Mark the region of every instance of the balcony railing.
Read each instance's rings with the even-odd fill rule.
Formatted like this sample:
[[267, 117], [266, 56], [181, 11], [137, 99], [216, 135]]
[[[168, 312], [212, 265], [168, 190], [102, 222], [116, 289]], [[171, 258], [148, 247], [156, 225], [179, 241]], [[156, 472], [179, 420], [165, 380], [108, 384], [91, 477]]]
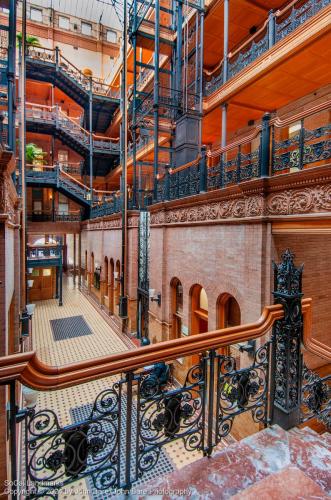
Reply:
[[[258, 322], [185, 337], [95, 359], [54, 367], [41, 362], [34, 351], [0, 358], [0, 383], [10, 385], [10, 400], [9, 425], [11, 449], [11, 481], [19, 480], [17, 473], [23, 467], [22, 488], [28, 498], [53, 497], [64, 487], [84, 478], [89, 488], [107, 495], [120, 488], [129, 490], [134, 483], [148, 481], [151, 472], [157, 475], [162, 474], [166, 446], [180, 440], [188, 452], [193, 451], [209, 456], [230, 432], [244, 414], [246, 424], [250, 420], [263, 426], [280, 423], [286, 429], [299, 424], [302, 407], [307, 402], [301, 390], [302, 381], [306, 376], [301, 363], [301, 341], [307, 349], [313, 345], [311, 326], [311, 299], [302, 299], [302, 269], [294, 266], [292, 253], [288, 250], [283, 253], [281, 264], [275, 266], [275, 304], [265, 307]], [[27, 407], [17, 410], [17, 382], [40, 391], [46, 391], [71, 387], [111, 375], [115, 376], [111, 383], [105, 381], [103, 390], [83, 407], [70, 425], [63, 425], [60, 415], [63, 408], [37, 406], [30, 398]], [[238, 362], [232, 355], [223, 354], [222, 348], [248, 342], [256, 339], [259, 343], [255, 352], [245, 361]], [[324, 399], [314, 406], [313, 416], [330, 423], [330, 412]], [[23, 423], [23, 443], [24, 455], [16, 460], [17, 439], [19, 423]], [[172, 364], [183, 381], [172, 383], [168, 380]], [[309, 390], [312, 395], [317, 383], [321, 385], [325, 394], [325, 381], [316, 378]], [[325, 346], [323, 356], [330, 361], [331, 350]]]
[[34, 165], [26, 165], [27, 169], [26, 176], [28, 182], [43, 185], [49, 185], [69, 191], [69, 194], [73, 195], [77, 198], [78, 202], [83, 200], [90, 203], [99, 202], [113, 195], [113, 191], [101, 191], [93, 188], [91, 196], [91, 189], [82, 182], [65, 171], [62, 165], [58, 164], [49, 166], [47, 165], [42, 165], [38, 166]]
[[52, 211], [52, 210], [36, 211], [27, 214], [28, 221], [33, 222], [78, 222], [82, 220], [82, 215], [80, 210], [72, 210], [64, 212], [57, 210]]
[[168, 169], [156, 179], [157, 189], [157, 197], [153, 202], [172, 200], [234, 185], [262, 176], [267, 176], [280, 174], [327, 164], [331, 158], [331, 126], [328, 122], [329, 118], [330, 100], [285, 119], [281, 119], [277, 117], [271, 118], [266, 115], [263, 120], [263, 124], [256, 127], [251, 134], [228, 145], [204, 152], [195, 160], [175, 169]]
[[282, 9], [270, 14], [269, 17], [257, 31], [255, 34], [228, 55], [227, 74], [224, 76], [224, 65], [223, 60], [213, 72], [205, 72], [204, 91], [205, 95], [209, 95], [222, 86], [224, 82], [231, 78], [241, 71], [259, 57], [266, 52], [276, 43], [284, 38], [322, 9], [330, 4], [330, 0], [294, 0]]
[[105, 83], [100, 79], [94, 77], [92, 78], [87, 76], [66, 58], [62, 54], [59, 48], [51, 49], [44, 47], [37, 47], [32, 45], [28, 47], [27, 57], [31, 59], [41, 61], [41, 62], [54, 64], [57, 71], [63, 71], [65, 75], [83, 90], [88, 93], [92, 87], [93, 94], [97, 95], [110, 97], [118, 99], [119, 97], [119, 88], [111, 86]]
[[51, 259], [57, 259], [61, 258], [62, 254], [62, 246], [58, 244], [33, 245], [32, 245], [27, 244], [26, 254], [28, 262], [35, 260], [39, 260], [44, 259], [46, 260]]
[[[88, 150], [90, 143], [90, 133], [80, 125], [80, 117], [70, 117], [63, 112], [58, 105], [52, 106], [48, 106], [31, 103], [26, 103], [26, 117], [27, 121], [52, 125], [69, 135], [73, 140], [78, 142], [84, 149]], [[92, 145], [95, 152], [99, 152], [119, 153], [119, 139], [102, 136], [92, 133]]]

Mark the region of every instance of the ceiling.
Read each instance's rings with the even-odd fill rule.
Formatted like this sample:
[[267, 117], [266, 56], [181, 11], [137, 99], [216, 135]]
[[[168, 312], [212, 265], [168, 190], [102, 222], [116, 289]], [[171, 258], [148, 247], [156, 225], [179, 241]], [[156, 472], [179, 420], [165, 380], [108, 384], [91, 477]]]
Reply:
[[[268, 17], [268, 12], [281, 6], [285, 0], [231, 0], [229, 3], [229, 52], [246, 38], [250, 37], [250, 30], [252, 27], [259, 28]], [[204, 64], [205, 68], [210, 69], [217, 65], [223, 57], [223, 30], [224, 18], [223, 14], [224, 8], [224, 1], [218, 1], [215, 6], [211, 8], [205, 19], [204, 38]]]
[[[262, 117], [265, 112], [272, 112], [329, 84], [330, 78], [331, 43], [331, 32], [321, 36], [299, 52], [289, 57], [280, 64], [247, 85], [229, 100], [228, 117], [228, 131], [230, 135], [237, 130], [247, 126], [249, 120], [256, 120]], [[220, 105], [203, 117], [203, 142], [207, 144], [218, 143], [221, 135], [221, 107]]]

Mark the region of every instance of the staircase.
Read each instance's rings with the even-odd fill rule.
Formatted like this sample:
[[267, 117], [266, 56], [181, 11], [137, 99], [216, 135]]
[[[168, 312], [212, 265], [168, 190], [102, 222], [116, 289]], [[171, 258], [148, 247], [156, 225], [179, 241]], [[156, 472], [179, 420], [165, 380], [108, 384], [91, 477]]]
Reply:
[[94, 131], [101, 132], [105, 132], [108, 127], [119, 104], [119, 89], [111, 87], [100, 80], [95, 78], [91, 79], [86, 76], [67, 59], [63, 56], [58, 48], [50, 49], [45, 47], [29, 46], [26, 62], [27, 77], [35, 80], [48, 82], [53, 84], [85, 109], [86, 114], [88, 117], [88, 112], [90, 92], [92, 90], [93, 105], [92, 120], [92, 127]]
[[157, 498], [170, 498], [219, 499], [245, 500], [274, 499], [327, 499], [331, 492], [331, 436], [328, 432], [320, 435], [308, 427], [286, 431], [275, 425], [216, 452], [211, 458], [205, 457], [170, 474], [145, 484], [142, 489], [148, 491], [150, 495], [157, 491], [178, 490], [173, 495], [163, 494]]
[[[79, 120], [68, 116], [57, 106], [44, 106], [36, 104], [27, 103], [26, 108], [26, 121], [27, 131], [51, 135], [60, 139], [61, 141], [87, 160], [90, 152], [90, 133], [80, 125]], [[105, 175], [114, 167], [118, 165], [120, 149], [119, 141], [106, 137], [92, 134], [93, 163], [94, 175]]]
[[65, 173], [58, 166], [46, 171], [44, 170], [40, 171], [34, 170], [30, 170], [26, 171], [26, 181], [28, 187], [52, 187], [60, 192], [86, 209], [90, 210], [90, 201], [88, 195], [90, 191], [88, 187], [79, 182], [74, 180], [74, 178]]

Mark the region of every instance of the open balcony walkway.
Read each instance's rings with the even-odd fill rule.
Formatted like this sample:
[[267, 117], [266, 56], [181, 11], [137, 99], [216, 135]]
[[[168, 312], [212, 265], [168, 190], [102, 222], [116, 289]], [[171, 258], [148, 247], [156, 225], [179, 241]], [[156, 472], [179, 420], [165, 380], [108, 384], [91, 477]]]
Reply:
[[[83, 360], [90, 359], [129, 349], [127, 339], [123, 339], [117, 335], [84, 295], [79, 291], [78, 286], [74, 286], [72, 278], [65, 278], [63, 290], [63, 306], [59, 307], [56, 299], [37, 302], [33, 322], [33, 330], [34, 346], [40, 359], [48, 364], [56, 366], [64, 365]], [[119, 376], [112, 376], [106, 378], [69, 388], [56, 391], [39, 392], [36, 411], [47, 410], [53, 411], [57, 419], [56, 427], [61, 428], [88, 419], [93, 403], [99, 394], [112, 386]], [[170, 443], [164, 447], [163, 456], [158, 465], [144, 478], [143, 483], [176, 470], [201, 458], [201, 453], [194, 451], [189, 452], [185, 448], [182, 441], [178, 440]], [[82, 500], [87, 499], [112, 498], [111, 494], [94, 488], [91, 480], [82, 478], [75, 482], [68, 485], [59, 492], [58, 499], [74, 498]], [[55, 322], [55, 327], [60, 326], [60, 335], [57, 328], [52, 327], [53, 320], [69, 320], [67, 329], [63, 328], [63, 324]], [[84, 321], [75, 325], [74, 317], [82, 317]], [[46, 443], [43, 452], [45, 456], [50, 452]], [[68, 338], [62, 338], [65, 331]], [[86, 327], [92, 332], [87, 333]], [[54, 340], [60, 336], [60, 340]]]

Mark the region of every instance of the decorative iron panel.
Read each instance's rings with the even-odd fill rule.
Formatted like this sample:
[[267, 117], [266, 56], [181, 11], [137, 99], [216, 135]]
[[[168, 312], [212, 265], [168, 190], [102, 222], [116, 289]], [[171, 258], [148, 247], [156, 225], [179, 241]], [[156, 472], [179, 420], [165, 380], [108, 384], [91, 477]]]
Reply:
[[303, 369], [301, 398], [301, 414], [300, 419], [302, 423], [312, 418], [316, 418], [327, 427], [327, 429], [331, 430], [331, 375], [321, 377], [312, 370], [309, 369], [304, 365]]
[[149, 325], [149, 264], [150, 242], [150, 213], [146, 211], [141, 211], [139, 219], [139, 235], [138, 258], [138, 337], [148, 337]]

